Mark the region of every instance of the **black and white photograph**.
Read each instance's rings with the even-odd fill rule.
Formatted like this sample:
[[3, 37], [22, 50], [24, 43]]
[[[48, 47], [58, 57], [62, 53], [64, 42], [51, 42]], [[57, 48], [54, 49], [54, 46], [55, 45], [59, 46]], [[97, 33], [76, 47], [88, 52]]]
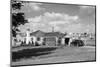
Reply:
[[71, 63], [94, 62], [96, 61], [96, 6], [94, 5], [73, 4], [61, 3], [52, 3], [46, 2], [30, 1], [12, 0], [11, 1], [10, 5], [11, 25], [11, 29], [10, 27], [11, 33], [11, 53], [10, 51], [11, 57], [11, 66], [28, 66], [32, 65], [32, 66], [36, 65], [51, 64]]

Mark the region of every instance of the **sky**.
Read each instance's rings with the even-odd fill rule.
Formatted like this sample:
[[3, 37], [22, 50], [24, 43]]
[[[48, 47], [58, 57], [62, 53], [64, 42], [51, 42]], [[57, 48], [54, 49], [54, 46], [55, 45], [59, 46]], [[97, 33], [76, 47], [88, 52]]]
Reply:
[[31, 29], [31, 31], [41, 30], [42, 31], [46, 32], [50, 32], [52, 31], [52, 27], [54, 27], [54, 31], [65, 32], [71, 32], [75, 33], [86, 32], [95, 32], [95, 7], [93, 6], [78, 5], [68, 4], [62, 4], [46, 3], [30, 2], [25, 2], [20, 11], [25, 13], [25, 17], [28, 21], [30, 23], [23, 24], [25, 25], [20, 25], [19, 28], [21, 31], [22, 32], [26, 31], [27, 28]]

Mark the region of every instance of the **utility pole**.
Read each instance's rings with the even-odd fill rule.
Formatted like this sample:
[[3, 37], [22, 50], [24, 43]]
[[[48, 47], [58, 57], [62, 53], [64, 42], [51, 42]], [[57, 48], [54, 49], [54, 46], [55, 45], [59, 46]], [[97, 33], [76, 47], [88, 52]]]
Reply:
[[54, 26], [52, 26], [52, 32], [54, 32]]

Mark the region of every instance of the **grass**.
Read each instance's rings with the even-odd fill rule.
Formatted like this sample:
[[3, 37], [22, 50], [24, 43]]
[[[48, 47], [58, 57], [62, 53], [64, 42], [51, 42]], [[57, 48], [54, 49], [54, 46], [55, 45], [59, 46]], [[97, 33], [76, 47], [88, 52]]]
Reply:
[[28, 58], [29, 58], [33, 56], [35, 57], [38, 56], [48, 54], [52, 53], [50, 52], [57, 49], [57, 47], [50, 47], [40, 48], [41, 47], [37, 48], [25, 49], [17, 51], [12, 51], [12, 61], [17, 61], [21, 59], [21, 58], [25, 58], [23, 59]]
[[93, 48], [89, 47], [90, 48], [86, 47], [88, 48], [82, 47], [78, 48], [80, 47], [66, 47], [62, 48], [59, 48], [55, 50], [51, 50], [53, 51], [51, 52], [52, 53], [46, 52], [50, 54], [46, 54], [35, 56], [35, 60], [34, 57], [34, 56], [26, 58], [24, 58], [18, 61], [11, 63], [14, 65], [22, 65], [37, 64], [41, 64], [50, 63], [54, 63], [69, 62], [84, 61], [92, 61], [96, 60], [95, 57], [95, 46], [94, 48], [92, 47]]
[[85, 44], [87, 45], [85, 46], [95, 46], [96, 44], [95, 45], [95, 40], [86, 40]]

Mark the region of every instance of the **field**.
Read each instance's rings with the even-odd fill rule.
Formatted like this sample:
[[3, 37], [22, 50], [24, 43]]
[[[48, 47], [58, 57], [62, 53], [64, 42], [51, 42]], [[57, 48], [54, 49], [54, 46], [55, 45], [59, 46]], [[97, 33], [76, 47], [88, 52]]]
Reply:
[[[80, 47], [68, 47], [70, 46], [62, 47], [36, 47], [38, 48], [34, 47], [36, 48], [32, 47], [24, 47], [25, 50], [22, 50], [22, 48], [18, 48], [21, 50], [17, 51], [17, 49], [12, 50], [12, 54], [13, 60], [12, 58], [13, 62], [12, 60], [12, 65], [29, 65], [33, 64], [31, 65], [37, 64], [41, 64], [52, 63], [56, 63], [69, 62], [73, 62], [88, 61], [94, 61], [96, 60], [95, 51], [95, 46], [92, 46], [90, 45], [93, 44], [94, 43], [91, 43], [90, 44], [90, 40], [89, 43], [87, 42], [88, 46]], [[91, 41], [92, 42], [94, 41]]]

